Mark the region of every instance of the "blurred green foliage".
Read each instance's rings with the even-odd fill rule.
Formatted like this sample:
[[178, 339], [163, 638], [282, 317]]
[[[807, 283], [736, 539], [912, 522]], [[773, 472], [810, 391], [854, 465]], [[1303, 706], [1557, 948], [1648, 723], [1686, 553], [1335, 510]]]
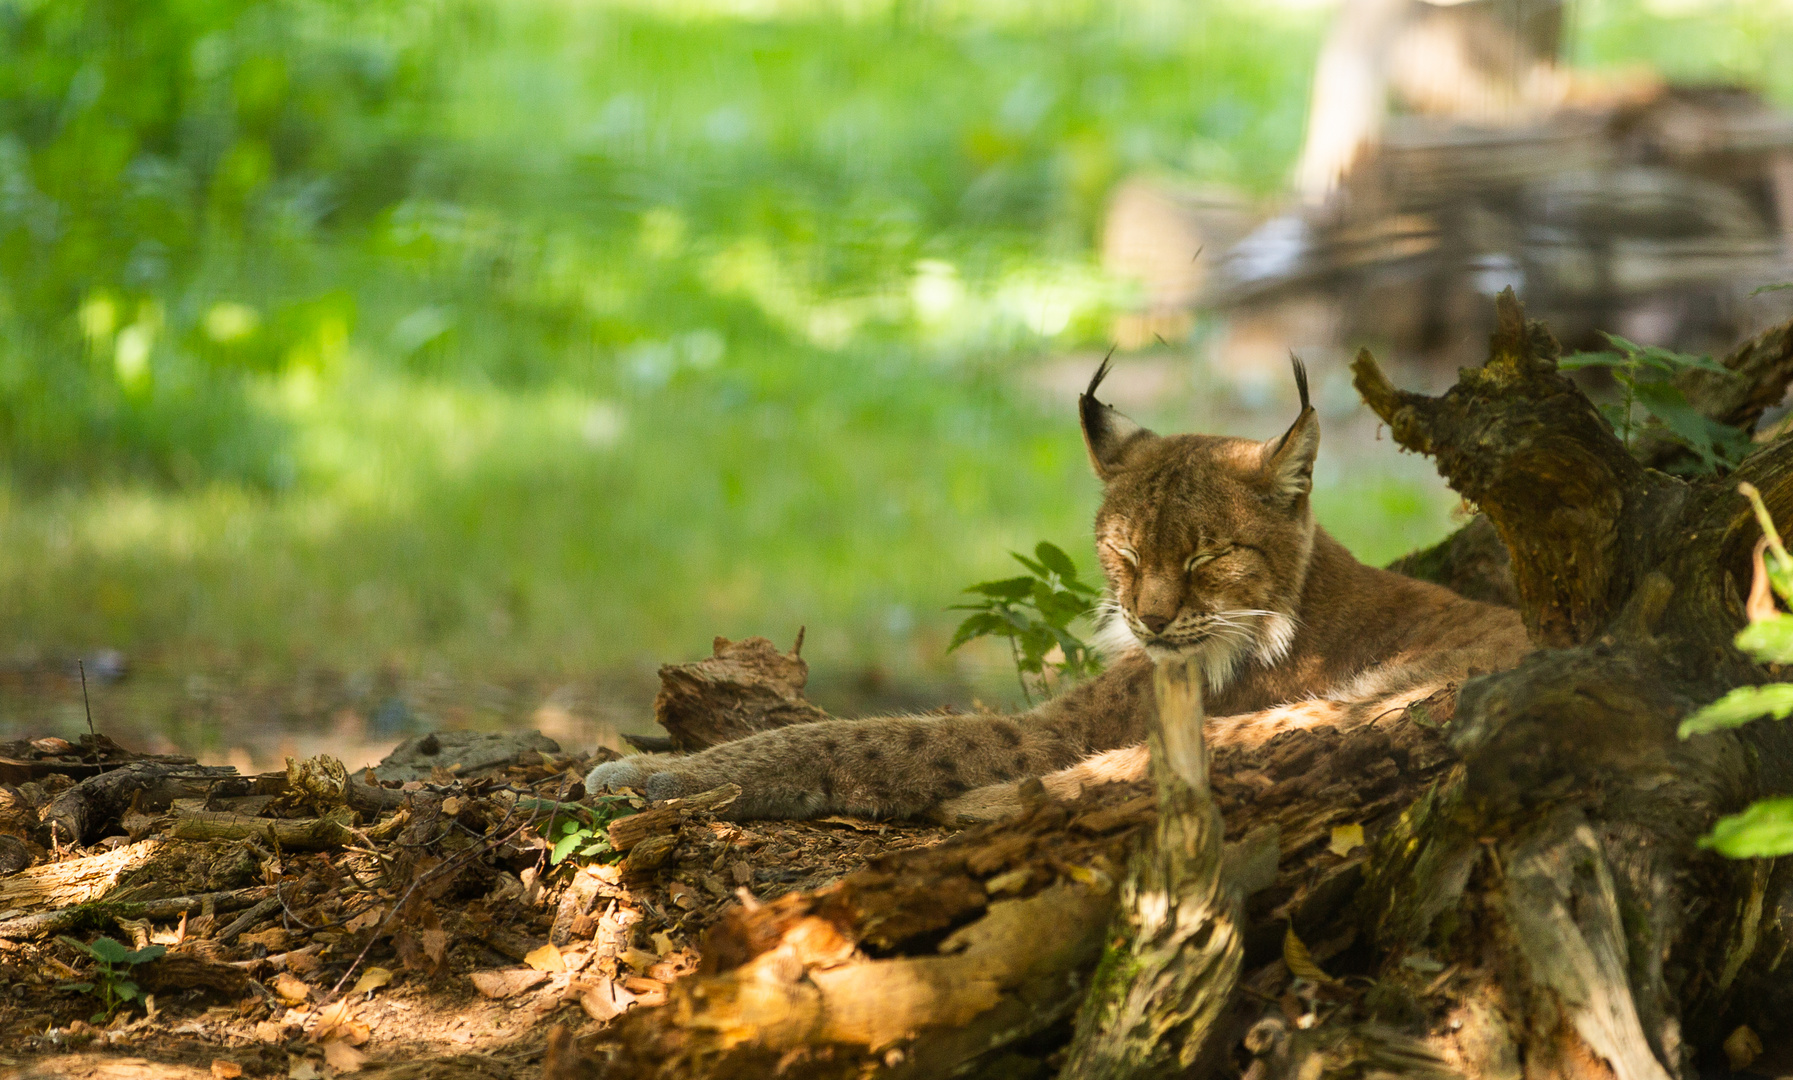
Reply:
[[[1091, 249], [1106, 191], [1128, 172], [1162, 169], [1263, 194], [1277, 190], [1296, 149], [1323, 11], [1220, 2], [574, 2], [570, 0], [0, 0], [0, 649], [15, 656], [106, 644], [176, 663], [598, 667], [701, 650], [711, 633], [788, 632], [807, 621], [820, 663], [942, 656], [950, 630], [938, 606], [1024, 541], [1083, 534], [1095, 494], [1068, 413], [1026, 389], [1023, 375], [1043, 354], [1097, 346], [1126, 287], [1097, 273]], [[1373, 474], [1340, 486], [1328, 524], [1371, 559], [1387, 558], [1444, 528], [1444, 505], [1427, 489]], [[1590, 10], [1638, 41], [1674, 20], [1624, 15], [1604, 1]]]

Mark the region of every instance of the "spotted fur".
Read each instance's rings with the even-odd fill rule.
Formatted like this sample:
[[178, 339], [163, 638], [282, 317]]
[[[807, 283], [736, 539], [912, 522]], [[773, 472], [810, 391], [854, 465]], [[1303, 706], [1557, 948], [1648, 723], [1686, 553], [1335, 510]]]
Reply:
[[596, 767], [587, 778], [588, 789], [627, 784], [659, 799], [735, 782], [744, 790], [730, 811], [741, 818], [797, 818], [830, 814], [992, 817], [1016, 806], [1015, 781], [1044, 775], [1049, 794], [1073, 794], [1085, 785], [1141, 775], [1153, 662], [1194, 657], [1203, 670], [1210, 739], [1259, 742], [1284, 729], [1367, 720], [1473, 674], [1512, 666], [1528, 646], [1516, 612], [1463, 599], [1445, 589], [1361, 564], [1314, 523], [1309, 496], [1320, 431], [1299, 360], [1294, 362], [1302, 409], [1286, 433], [1267, 442], [1201, 435], [1156, 436], [1095, 398], [1109, 365], [1104, 360], [1078, 404], [1091, 464], [1106, 486], [1094, 533], [1107, 587], [1094, 640], [1111, 658], [1107, 671], [1025, 714], [907, 717], [833, 721], [767, 731], [687, 757], [638, 756]]

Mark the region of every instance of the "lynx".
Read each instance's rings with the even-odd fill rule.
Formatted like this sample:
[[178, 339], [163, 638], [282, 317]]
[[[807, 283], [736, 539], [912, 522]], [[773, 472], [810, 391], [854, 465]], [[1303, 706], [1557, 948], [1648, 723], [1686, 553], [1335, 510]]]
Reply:
[[1112, 659], [1106, 672], [1021, 715], [938, 715], [828, 721], [767, 731], [688, 756], [635, 756], [597, 766], [585, 780], [589, 790], [628, 785], [654, 798], [676, 797], [734, 782], [744, 791], [729, 810], [736, 818], [801, 818], [832, 814], [895, 817], [929, 814], [949, 820], [995, 817], [1021, 806], [1018, 781], [1039, 776], [1052, 797], [1074, 797], [1086, 785], [1143, 777], [1147, 761], [1143, 745], [1155, 662], [1181, 657], [1196, 662], [1203, 675], [1209, 742], [1254, 745], [1292, 728], [1379, 722], [1452, 682], [1514, 665], [1529, 647], [1517, 612], [1465, 599], [1443, 588], [1362, 564], [1314, 522], [1309, 496], [1320, 431], [1301, 362], [1294, 361], [1301, 411], [1285, 434], [1268, 442], [1189, 434], [1159, 437], [1095, 398], [1109, 367], [1105, 360], [1078, 401], [1089, 460], [1105, 486], [1094, 535], [1108, 589], [1098, 609], [1096, 641]]

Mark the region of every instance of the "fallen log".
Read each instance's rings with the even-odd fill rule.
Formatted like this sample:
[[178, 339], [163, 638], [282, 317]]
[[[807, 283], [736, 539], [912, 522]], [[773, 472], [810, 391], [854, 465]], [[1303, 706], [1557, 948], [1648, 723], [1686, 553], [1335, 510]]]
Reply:
[[146, 812], [167, 808], [176, 799], [205, 797], [213, 782], [239, 777], [235, 769], [227, 766], [204, 766], [140, 760], [83, 780], [56, 796], [42, 812], [56, 843], [86, 845], [96, 840], [134, 804]]
[[190, 811], [177, 816], [169, 834], [176, 839], [204, 842], [213, 841], [261, 840], [278, 849], [305, 850], [325, 850], [356, 842], [350, 826], [351, 815], [344, 810], [331, 816], [315, 818], [267, 818], [217, 811]]
[[105, 929], [117, 919], [176, 919], [182, 915], [234, 911], [253, 904], [270, 895], [272, 886], [258, 886], [247, 888], [155, 900], [133, 901], [100, 901], [0, 920], [0, 940], [26, 940], [86, 929]]
[[74, 906], [104, 899], [136, 901], [158, 900], [174, 894], [198, 891], [213, 892], [246, 885], [256, 872], [256, 859], [239, 845], [188, 842], [162, 837], [154, 837], [107, 852], [35, 866], [0, 880], [0, 911]]

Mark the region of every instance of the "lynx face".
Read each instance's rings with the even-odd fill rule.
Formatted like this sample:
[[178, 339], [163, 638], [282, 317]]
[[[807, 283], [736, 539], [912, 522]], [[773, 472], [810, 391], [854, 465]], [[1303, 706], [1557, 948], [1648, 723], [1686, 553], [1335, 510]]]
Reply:
[[1305, 371], [1296, 363], [1303, 410], [1286, 434], [1269, 442], [1195, 435], [1157, 436], [1096, 401], [1093, 395], [1107, 370], [1100, 369], [1080, 401], [1086, 443], [1096, 472], [1105, 482], [1104, 500], [1096, 521], [1096, 543], [1110, 589], [1100, 609], [1097, 643], [1113, 653], [1142, 648], [1155, 660], [1194, 656], [1203, 666], [1208, 688], [1216, 692], [1227, 684], [1243, 662], [1274, 663], [1285, 654], [1296, 631], [1294, 615], [1306, 579], [1315, 527], [1309, 502], [1312, 466], [1318, 443], [1317, 418], [1308, 404]]

